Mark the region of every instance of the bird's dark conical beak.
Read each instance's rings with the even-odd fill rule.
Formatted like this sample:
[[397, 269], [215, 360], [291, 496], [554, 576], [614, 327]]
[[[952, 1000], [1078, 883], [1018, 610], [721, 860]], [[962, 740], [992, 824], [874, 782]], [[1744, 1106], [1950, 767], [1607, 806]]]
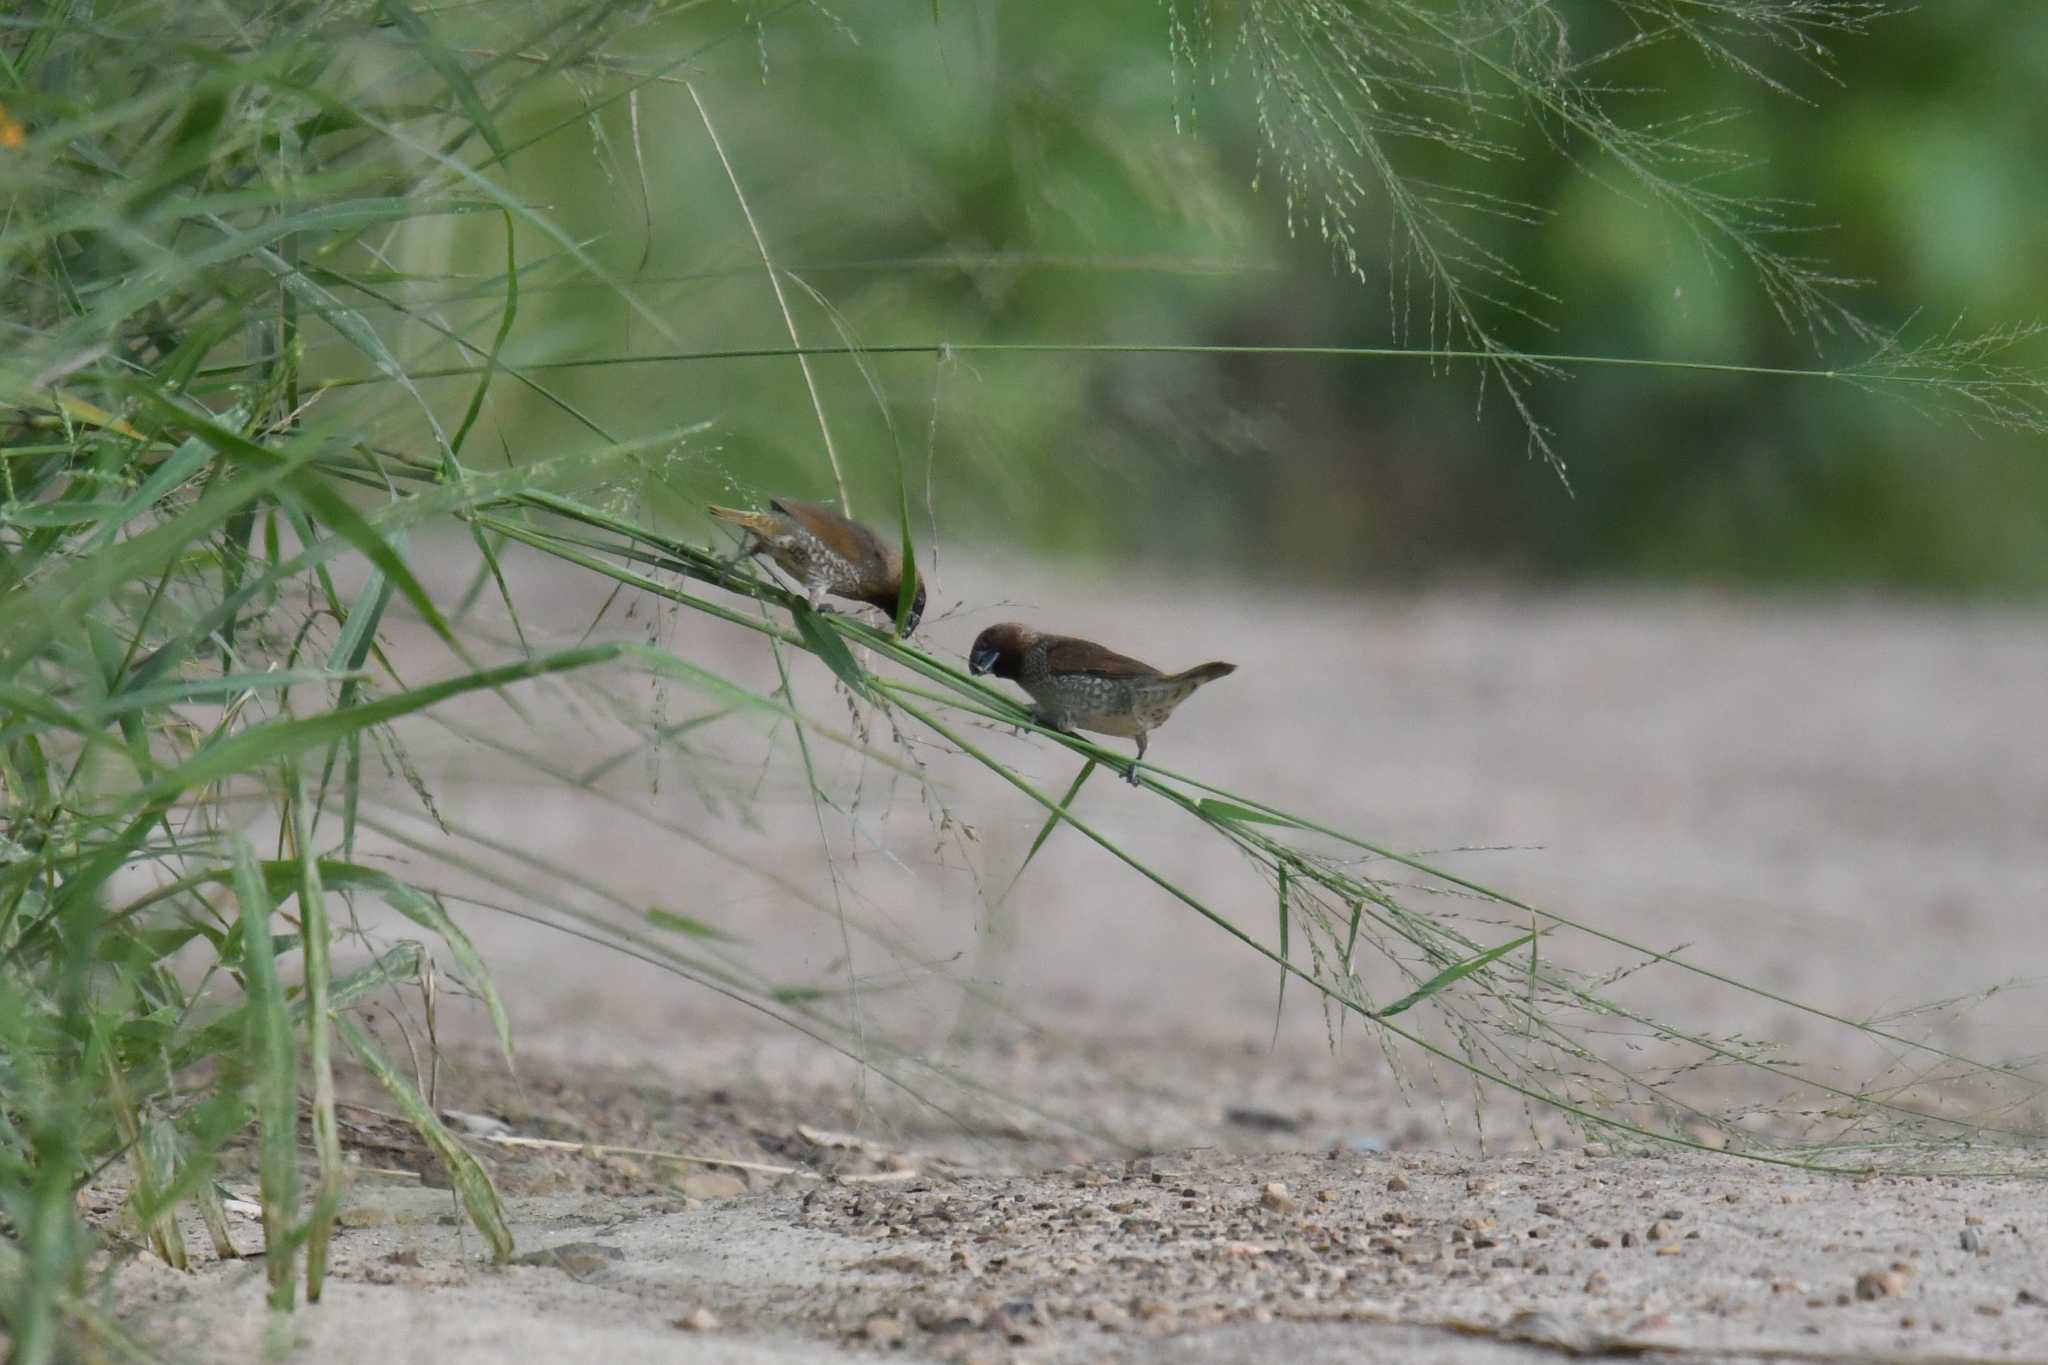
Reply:
[[986, 674], [993, 668], [999, 656], [999, 651], [990, 647], [984, 647], [973, 652], [970, 656], [970, 673], [977, 676]]
[[915, 632], [920, 622], [926, 603], [926, 589], [921, 581], [916, 587], [914, 599], [905, 619], [901, 634], [901, 638], [907, 638]]

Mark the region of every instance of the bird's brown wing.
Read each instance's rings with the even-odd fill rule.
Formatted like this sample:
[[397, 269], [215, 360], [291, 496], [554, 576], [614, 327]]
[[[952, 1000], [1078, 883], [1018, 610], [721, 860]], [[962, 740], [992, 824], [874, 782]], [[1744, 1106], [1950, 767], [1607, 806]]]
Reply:
[[1112, 651], [1096, 643], [1073, 637], [1052, 637], [1046, 644], [1047, 667], [1054, 673], [1082, 673], [1114, 678], [1156, 675], [1157, 671], [1144, 663]]
[[866, 570], [886, 568], [888, 552], [876, 536], [865, 527], [844, 517], [825, 505], [795, 499], [773, 498], [771, 504], [849, 562]]

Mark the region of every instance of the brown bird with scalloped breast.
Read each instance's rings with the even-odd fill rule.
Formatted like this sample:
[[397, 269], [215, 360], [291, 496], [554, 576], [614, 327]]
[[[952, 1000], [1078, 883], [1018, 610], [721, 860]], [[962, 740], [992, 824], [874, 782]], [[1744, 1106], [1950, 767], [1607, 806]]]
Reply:
[[[1015, 681], [1034, 699], [1033, 720], [1046, 727], [1070, 731], [1082, 729], [1136, 740], [1139, 761], [1146, 751], [1148, 732], [1162, 725], [1174, 711], [1198, 687], [1234, 672], [1237, 665], [1215, 661], [1169, 675], [1087, 640], [1041, 633], [1014, 622], [988, 627], [977, 636], [969, 655], [970, 671]], [[1139, 780], [1135, 762], [1124, 775], [1135, 786]]]
[[[711, 505], [707, 510], [715, 518], [740, 526], [752, 539], [742, 554], [766, 554], [801, 585], [813, 609], [822, 608], [822, 595], [829, 594], [876, 607], [893, 620], [901, 592], [903, 565], [901, 550], [884, 542], [866, 527], [820, 504], [785, 498], [772, 498], [767, 513]], [[915, 631], [926, 603], [925, 585], [919, 580], [902, 633], [905, 637]]]

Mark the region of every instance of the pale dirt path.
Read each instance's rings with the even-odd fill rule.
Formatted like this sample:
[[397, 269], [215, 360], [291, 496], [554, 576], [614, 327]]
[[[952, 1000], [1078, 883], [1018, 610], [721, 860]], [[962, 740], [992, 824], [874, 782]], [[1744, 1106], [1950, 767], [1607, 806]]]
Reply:
[[[909, 791], [870, 779], [861, 796], [865, 843], [834, 845], [857, 913], [905, 946], [856, 949], [875, 1030], [1050, 1113], [1019, 1128], [958, 1123], [906, 1102], [844, 1060], [653, 968], [497, 915], [464, 915], [513, 1009], [528, 1077], [567, 1080], [539, 1109], [574, 1110], [577, 1088], [638, 1096], [627, 1131], [678, 1143], [709, 1106], [765, 1127], [852, 1127], [921, 1163], [920, 1183], [813, 1202], [771, 1188], [694, 1207], [591, 1190], [515, 1196], [522, 1245], [597, 1240], [621, 1253], [580, 1280], [551, 1267], [488, 1272], [432, 1220], [343, 1231], [332, 1301], [299, 1317], [310, 1360], [811, 1360], [875, 1310], [901, 1314], [910, 1358], [978, 1351], [1021, 1359], [1534, 1360], [1544, 1351], [1412, 1325], [1554, 1306], [1576, 1330], [1646, 1334], [1721, 1361], [1760, 1347], [2048, 1358], [2048, 1273], [2048, 1199], [2038, 1183], [1832, 1181], [1716, 1161], [1476, 1152], [1471, 1095], [1410, 1103], [1362, 1035], [1333, 1052], [1307, 991], [1293, 991], [1274, 1047], [1272, 971], [1063, 830], [1008, 907], [1006, 948], [978, 958], [984, 917], [970, 876]], [[983, 624], [1015, 615], [1100, 639], [1167, 667], [1226, 656], [1241, 672], [1205, 691], [1154, 741], [1157, 760], [1407, 849], [1505, 847], [1449, 857], [1460, 870], [1777, 991], [1862, 1017], [2048, 966], [2048, 612], [1644, 594], [1331, 598], [1107, 586], [1033, 571], [1008, 578], [950, 573], [925, 638], [957, 653]], [[580, 859], [624, 905], [666, 904], [744, 933], [753, 951], [805, 980], [843, 980], [837, 921], [610, 805], [552, 794], [469, 745], [422, 735], [415, 747], [445, 815], [542, 859]], [[1266, 938], [1271, 918], [1234, 861], [1137, 793], [1100, 781], [1079, 808]], [[826, 886], [811, 808], [778, 761], [744, 815], [716, 824], [719, 848], [807, 887]], [[180, 1284], [138, 1270], [134, 1284], [184, 1342], [251, 1340], [261, 1291], [220, 1270]], [[1658, 984], [1658, 1008], [1840, 1056], [1853, 1081], [1879, 1066], [1813, 1020], [1673, 979]], [[1006, 879], [1042, 818], [1027, 802], [927, 753], [991, 878]], [[2021, 989], [1938, 1027], [1941, 1042], [1995, 1057], [2039, 1051], [2040, 992]], [[693, 620], [659, 631], [678, 653], [772, 684], [756, 642]], [[572, 642], [594, 609], [514, 577], [529, 634]], [[676, 765], [654, 795], [636, 758], [614, 790], [678, 825], [706, 818]], [[1136, 1148], [1189, 1190], [1185, 1227], [1152, 1226], [1159, 1186], [1121, 1163]], [[1564, 1136], [1550, 1120], [1493, 1103], [1486, 1125], [1495, 1151]], [[984, 976], [1022, 1015], [963, 1017], [950, 979]], [[977, 730], [1047, 786], [1064, 786], [1072, 760]], [[1913, 1264], [1901, 1297], [1836, 1306], [1861, 1272]], [[1668, 1207], [1682, 1210], [1676, 1257], [1623, 1246]], [[550, 715], [565, 752], [607, 752], [605, 722]], [[953, 600], [995, 600], [1033, 582], [1030, 605], [946, 616]], [[1466, 1218], [1494, 1218], [1499, 1250], [1456, 1241]], [[1286, 1180], [1299, 1211], [1258, 1212], [1266, 1181]], [[706, 1336], [667, 1325], [698, 1305], [727, 1322]], [[420, 1194], [371, 1192], [363, 1196], [418, 1213]], [[1352, 1240], [1319, 1252], [1304, 1219]], [[1405, 1163], [1410, 1193], [1389, 1194], [1390, 1159]], [[850, 790], [860, 767], [832, 758], [831, 780]], [[1961, 1249], [1970, 1214], [1989, 1256]], [[759, 755], [719, 778], [754, 783]], [[1303, 1324], [1332, 1304], [1358, 1320]], [[820, 715], [844, 708], [807, 683]]]

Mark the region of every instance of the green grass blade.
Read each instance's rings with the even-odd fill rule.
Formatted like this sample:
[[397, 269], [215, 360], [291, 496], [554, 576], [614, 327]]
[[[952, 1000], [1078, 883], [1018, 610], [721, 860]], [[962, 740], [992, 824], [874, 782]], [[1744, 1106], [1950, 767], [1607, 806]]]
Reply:
[[854, 659], [844, 640], [823, 621], [819, 613], [810, 608], [807, 603], [798, 600], [791, 603], [792, 614], [799, 634], [807, 648], [816, 655], [858, 696], [866, 698], [873, 695], [867, 674]]
[[204, 748], [161, 780], [160, 789], [167, 793], [185, 792], [257, 767], [263, 764], [424, 709], [452, 697], [585, 667], [639, 651], [627, 644], [609, 643], [564, 650], [548, 655], [477, 671], [368, 702], [344, 711], [335, 710], [304, 717], [275, 720], [251, 727]]
[[1025, 857], [1000, 899], [1006, 899], [1032, 860], [1046, 842], [1058, 824], [1066, 818], [1066, 813], [1086, 781], [1099, 765], [1098, 760], [1091, 757], [1086, 760], [1055, 809], [1051, 811], [1038, 832]]
[[916, 559], [906, 473], [899, 447], [896, 464], [898, 488], [902, 567], [899, 595], [894, 614], [895, 629], [899, 637], [906, 635], [910, 615], [921, 581]]
[[199, 1182], [194, 1194], [194, 1200], [199, 1208], [216, 1257], [222, 1261], [238, 1259], [240, 1254], [233, 1243], [220, 1190], [213, 1180], [209, 1178]]
[[661, 908], [655, 907], [647, 910], [645, 916], [648, 922], [658, 928], [691, 937], [730, 942], [736, 941], [732, 936], [700, 920]]
[[374, 886], [390, 906], [441, 938], [457, 961], [465, 983], [477, 992], [485, 1006], [507, 1061], [513, 1057], [512, 1029], [508, 1014], [480, 954], [464, 931], [456, 924], [438, 897], [428, 895], [385, 874], [361, 868], [363, 884]]
[[245, 1062], [251, 1070], [259, 1125], [259, 1174], [270, 1307], [288, 1311], [294, 1304], [295, 1223], [299, 1199], [297, 1160], [297, 1060], [293, 1030], [276, 970], [271, 933], [272, 899], [247, 841], [237, 836], [232, 840], [234, 883], [240, 910], [243, 976], [248, 1003], [245, 1015]]
[[506, 157], [507, 150], [485, 103], [459, 58], [430, 34], [422, 21], [403, 0], [380, 0], [380, 7], [402, 34], [441, 76], [457, 99], [470, 126], [474, 127], [497, 157]]
[[1283, 859], [1278, 865], [1278, 884], [1277, 888], [1279, 955], [1282, 962], [1276, 998], [1275, 1015], [1269, 1052], [1276, 1048], [1281, 1026], [1286, 986], [1290, 975], [1290, 864]]
[[1297, 822], [1286, 816], [1245, 806], [1215, 798], [1203, 798], [1195, 803], [1196, 813], [1205, 820], [1244, 823], [1296, 826]]
[[[287, 473], [284, 486], [314, 515], [388, 576], [414, 606], [424, 621], [452, 646], [455, 642], [451, 628], [403, 559], [377, 531], [321, 478], [302, 467]], [[274, 468], [287, 458], [173, 402], [149, 389], [140, 392], [169, 421], [191, 429], [193, 434], [224, 456], [265, 469]]]
[[1383, 1010], [1368, 1013], [1368, 1017], [1381, 1020], [1396, 1016], [1500, 958], [1535, 940], [1542, 931], [1533, 931], [1450, 966], [1415, 990]]
[[303, 935], [308, 1066], [312, 1084], [312, 1128], [319, 1175], [305, 1233], [307, 1253], [306, 1279], [308, 1303], [320, 1301], [327, 1266], [328, 1246], [344, 1189], [345, 1177], [336, 1118], [331, 1046], [331, 929], [318, 860], [312, 855], [308, 789], [297, 763], [287, 763], [288, 785], [292, 792], [292, 829], [297, 850], [298, 894]]
[[[343, 1010], [389, 986], [418, 979], [423, 956], [420, 944], [403, 940], [368, 965], [334, 980], [329, 994], [329, 1010]], [[172, 1049], [171, 1068], [180, 1070], [205, 1058], [223, 1056], [238, 1050], [252, 1027], [250, 1008], [246, 1004], [223, 1015]], [[306, 1018], [306, 1005], [303, 998], [290, 1003], [288, 1018], [293, 1027]], [[222, 955], [223, 964], [239, 961], [243, 948]]]
[[498, 1194], [480, 1163], [449, 1133], [411, 1080], [398, 1071], [353, 1020], [345, 1014], [336, 1016], [336, 1024], [344, 1040], [391, 1095], [440, 1160], [469, 1217], [492, 1248], [493, 1262], [501, 1265], [510, 1261], [515, 1246]]

